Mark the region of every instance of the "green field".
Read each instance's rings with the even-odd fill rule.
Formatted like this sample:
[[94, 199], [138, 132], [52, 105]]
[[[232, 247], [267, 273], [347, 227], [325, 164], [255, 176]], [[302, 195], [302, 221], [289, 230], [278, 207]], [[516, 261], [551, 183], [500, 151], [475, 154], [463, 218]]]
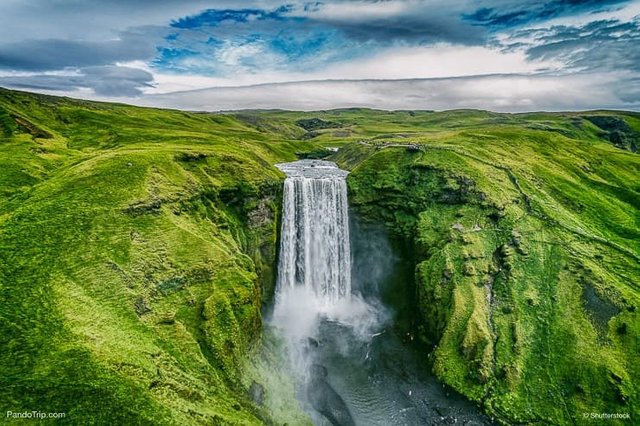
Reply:
[[[584, 413], [627, 413], [637, 422], [640, 417], [640, 158], [640, 113], [616, 112], [501, 114], [479, 111], [381, 111], [354, 109], [317, 112], [251, 111], [224, 114], [194, 113], [73, 100], [0, 89], [0, 410], [6, 411], [66, 412], [65, 424], [299, 424], [307, 421], [293, 399], [291, 385], [266, 368], [274, 340], [262, 331], [261, 306], [268, 305], [273, 295], [283, 175], [273, 165], [279, 162], [326, 156], [352, 172], [348, 180], [351, 206], [366, 220], [385, 223], [395, 239], [409, 247], [415, 264], [416, 308], [411, 332], [422, 344], [424, 359], [439, 379], [482, 406], [489, 415], [508, 424], [596, 424], [583, 419]], [[264, 406], [255, 405], [247, 392], [253, 380], [283, 390], [279, 396], [267, 394]], [[606, 424], [634, 424], [624, 420], [608, 420]]]

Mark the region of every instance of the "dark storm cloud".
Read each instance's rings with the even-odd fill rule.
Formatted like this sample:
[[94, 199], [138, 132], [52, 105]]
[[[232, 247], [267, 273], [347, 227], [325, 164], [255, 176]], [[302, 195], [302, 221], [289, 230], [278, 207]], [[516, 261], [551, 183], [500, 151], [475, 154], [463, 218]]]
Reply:
[[60, 75], [40, 74], [0, 77], [0, 85], [18, 88], [54, 91], [73, 91], [85, 88], [92, 89], [95, 94], [110, 97], [131, 97], [140, 96], [142, 88], [151, 86], [153, 82], [153, 75], [143, 70], [118, 66], [96, 66], [84, 68], [71, 75]]
[[416, 44], [429, 44], [441, 42], [469, 45], [480, 45], [486, 41], [486, 31], [481, 28], [473, 26], [461, 21], [456, 17], [433, 13], [416, 11], [418, 13], [412, 13], [385, 18], [374, 19], [363, 22], [335, 21], [324, 21], [342, 31], [350, 38], [359, 41], [375, 41], [384, 43], [401, 42], [411, 45]]
[[284, 14], [292, 10], [292, 6], [282, 6], [273, 10], [253, 9], [208, 9], [196, 15], [181, 18], [172, 22], [171, 26], [175, 28], [190, 29], [214, 26], [226, 21], [245, 23], [255, 21], [273, 20], [282, 22], [287, 20]]
[[538, 23], [548, 19], [573, 15], [585, 12], [594, 12], [607, 10], [630, 1], [628, 0], [555, 0], [547, 2], [521, 2], [509, 5], [496, 3], [496, 6], [487, 6], [477, 9], [473, 13], [463, 14], [463, 18], [468, 22], [495, 30], [515, 27], [523, 25]]
[[92, 41], [52, 39], [27, 40], [5, 44], [0, 44], [0, 68], [15, 70], [38, 71], [56, 70], [71, 67], [83, 67], [97, 65], [104, 65], [135, 60], [146, 60], [152, 58], [155, 53], [155, 45], [145, 34], [132, 32], [123, 32], [118, 39], [98, 42]]
[[[375, 41], [385, 43], [396, 42], [400, 41], [410, 45], [444, 42], [472, 45], [482, 44], [485, 40], [486, 30], [460, 19], [459, 11], [465, 2], [419, 1], [362, 1], [304, 3], [303, 9], [309, 13], [305, 15], [312, 22], [322, 23], [342, 31], [349, 37], [359, 41]], [[340, 14], [324, 13], [327, 9], [337, 5], [359, 7], [360, 10], [354, 8], [353, 13], [344, 13]], [[368, 14], [367, 9], [372, 10], [381, 9], [393, 5], [403, 6], [394, 11], [391, 6], [388, 14]]]

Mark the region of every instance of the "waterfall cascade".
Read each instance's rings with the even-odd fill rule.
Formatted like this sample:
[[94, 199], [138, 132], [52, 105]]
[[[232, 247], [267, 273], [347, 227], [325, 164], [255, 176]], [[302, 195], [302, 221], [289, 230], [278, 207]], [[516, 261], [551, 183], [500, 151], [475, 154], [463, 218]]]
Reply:
[[[439, 383], [423, 373], [419, 366], [422, 359], [412, 355], [392, 331], [386, 332], [392, 317], [379, 300], [378, 285], [386, 279], [380, 269], [394, 271], [395, 260], [387, 239], [370, 233], [367, 248], [363, 253], [363, 231], [356, 226], [353, 230], [354, 256], [354, 292], [351, 287], [352, 276], [351, 243], [348, 214], [346, 183], [347, 172], [339, 169], [332, 161], [304, 160], [277, 165], [287, 176], [284, 184], [282, 225], [275, 304], [270, 322], [283, 340], [288, 369], [296, 383], [296, 396], [315, 425], [351, 426], [358, 425], [377, 426], [438, 425], [444, 418], [441, 407], [451, 410], [450, 399]], [[456, 404], [456, 414], [462, 419], [476, 419], [472, 409]], [[448, 416], [447, 423], [455, 423], [456, 417]]]
[[[284, 186], [281, 239], [273, 323], [281, 331], [286, 342], [288, 358], [302, 388], [301, 392], [306, 403], [334, 425], [349, 426], [355, 425], [351, 415], [343, 400], [327, 381], [327, 368], [316, 363], [313, 347], [318, 348], [320, 327], [325, 320], [338, 324], [354, 325], [361, 316], [368, 316], [367, 307], [359, 298], [351, 295], [351, 260], [346, 180], [347, 172], [340, 169], [332, 162], [316, 160], [303, 160], [295, 162], [275, 165], [287, 175]], [[323, 423], [317, 417], [314, 423]]]
[[325, 303], [334, 303], [340, 299], [351, 296], [351, 267], [346, 179], [348, 173], [340, 169], [332, 162], [316, 160], [302, 160], [295, 162], [276, 165], [287, 174], [284, 186], [284, 197], [282, 221], [282, 229], [278, 272], [277, 295], [282, 294], [288, 288], [303, 286], [314, 291], [317, 297]]

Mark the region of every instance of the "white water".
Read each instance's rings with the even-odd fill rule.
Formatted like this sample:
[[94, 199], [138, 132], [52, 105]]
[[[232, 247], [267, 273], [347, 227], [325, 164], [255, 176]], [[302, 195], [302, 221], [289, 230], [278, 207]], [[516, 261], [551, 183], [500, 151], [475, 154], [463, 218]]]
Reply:
[[317, 299], [327, 305], [333, 305], [341, 299], [350, 297], [351, 289], [351, 265], [346, 180], [347, 172], [339, 169], [332, 162], [309, 160], [277, 165], [288, 175], [284, 185], [284, 195], [280, 259], [279, 258], [277, 293], [279, 297], [287, 289], [302, 286], [314, 292]]
[[375, 332], [379, 320], [378, 309], [367, 303], [358, 295], [351, 292], [351, 261], [346, 180], [347, 172], [340, 169], [332, 162], [318, 160], [303, 160], [295, 162], [275, 165], [287, 174], [284, 186], [282, 225], [276, 296], [272, 324], [278, 328], [286, 340], [289, 358], [296, 374], [303, 381], [308, 378], [309, 368], [313, 362], [308, 350], [310, 339], [316, 339], [321, 321], [331, 321], [351, 329], [355, 338], [359, 340], [368, 340]]

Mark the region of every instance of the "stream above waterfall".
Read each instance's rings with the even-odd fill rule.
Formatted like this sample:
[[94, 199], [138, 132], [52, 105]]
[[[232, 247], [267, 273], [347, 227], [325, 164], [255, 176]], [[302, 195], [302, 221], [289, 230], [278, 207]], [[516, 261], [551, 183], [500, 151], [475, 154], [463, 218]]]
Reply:
[[394, 325], [401, 312], [403, 316], [413, 315], [402, 301], [412, 297], [405, 283], [413, 281], [411, 266], [396, 255], [383, 227], [364, 223], [349, 215], [346, 180], [347, 173], [328, 161], [302, 160], [296, 162], [276, 165], [287, 175], [284, 186], [282, 227], [275, 301], [270, 323], [281, 335], [301, 406], [307, 411], [316, 425], [432, 425], [443, 424], [481, 425], [490, 423], [476, 406], [439, 383], [426, 369], [426, 355], [399, 336]]

